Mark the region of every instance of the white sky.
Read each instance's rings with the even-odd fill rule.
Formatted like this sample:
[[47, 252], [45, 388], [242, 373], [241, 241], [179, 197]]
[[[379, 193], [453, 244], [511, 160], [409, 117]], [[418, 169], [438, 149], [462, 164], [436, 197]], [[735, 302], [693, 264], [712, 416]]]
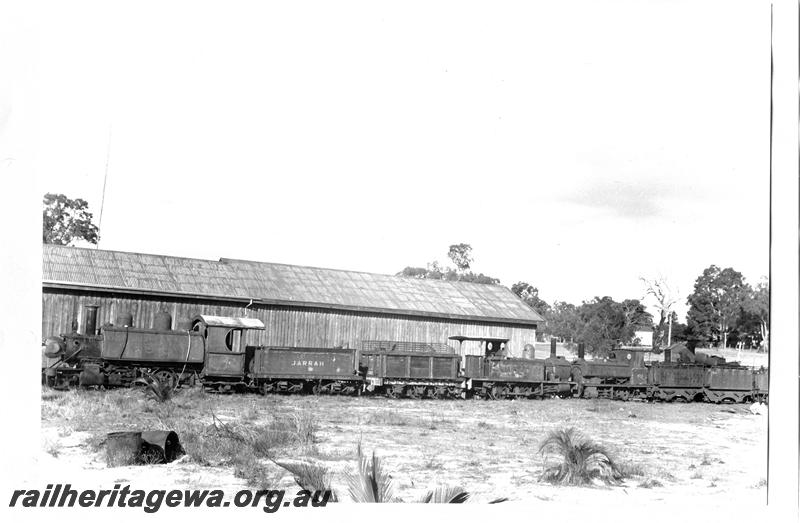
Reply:
[[37, 190], [85, 198], [98, 219], [110, 128], [111, 144], [101, 248], [215, 259], [229, 257], [387, 273], [445, 258], [448, 244], [466, 242], [474, 247], [474, 269], [500, 278], [506, 286], [523, 279], [538, 287], [542, 298], [577, 303], [599, 294], [621, 299], [642, 297], [641, 276], [664, 275], [686, 296], [703, 269], [711, 264], [737, 269], [753, 284], [769, 270], [769, 137], [770, 7], [761, 1], [413, 2], [261, 2], [137, 2], [111, 8], [107, 2], [52, 2], [38, 16], [38, 60], [35, 69], [38, 104]]

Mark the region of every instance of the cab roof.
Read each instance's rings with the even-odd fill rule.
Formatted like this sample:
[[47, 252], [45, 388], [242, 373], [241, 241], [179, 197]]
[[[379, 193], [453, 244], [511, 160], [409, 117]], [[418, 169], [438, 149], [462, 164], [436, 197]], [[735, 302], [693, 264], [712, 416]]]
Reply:
[[241, 318], [207, 315], [196, 315], [192, 321], [193, 323], [199, 320], [206, 324], [208, 326], [216, 327], [239, 328], [262, 330], [266, 329], [264, 323], [260, 320], [256, 318]]

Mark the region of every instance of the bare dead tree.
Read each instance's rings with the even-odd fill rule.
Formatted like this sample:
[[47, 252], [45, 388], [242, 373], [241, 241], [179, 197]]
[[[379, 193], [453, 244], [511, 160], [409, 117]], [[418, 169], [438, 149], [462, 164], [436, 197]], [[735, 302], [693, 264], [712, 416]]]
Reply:
[[639, 277], [645, 286], [645, 294], [643, 300], [650, 296], [655, 300], [656, 306], [660, 313], [661, 319], [659, 327], [663, 329], [663, 324], [666, 320], [668, 326], [667, 337], [667, 346], [671, 345], [672, 323], [673, 308], [679, 299], [679, 294], [677, 290], [672, 288], [664, 276], [660, 275], [652, 278]]

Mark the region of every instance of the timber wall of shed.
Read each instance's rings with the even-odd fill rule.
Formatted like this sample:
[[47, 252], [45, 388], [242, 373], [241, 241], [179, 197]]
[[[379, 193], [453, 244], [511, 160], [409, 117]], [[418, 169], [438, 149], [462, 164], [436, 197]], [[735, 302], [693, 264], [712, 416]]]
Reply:
[[[120, 293], [83, 291], [60, 289], [45, 289], [43, 293], [42, 337], [70, 332], [73, 319], [78, 318], [82, 305], [99, 305], [97, 327], [113, 322], [120, 312], [130, 312], [134, 318], [134, 327], [151, 328], [156, 312], [167, 311], [173, 317], [173, 329], [181, 319], [189, 319], [198, 314], [259, 318], [265, 325], [265, 331], [249, 331], [246, 343], [253, 345], [324, 347], [345, 346], [358, 348], [361, 341], [370, 340], [412, 341], [445, 343], [453, 335], [509, 338], [509, 355], [521, 356], [525, 344], [534, 344], [536, 329], [531, 327], [515, 324], [434, 318], [426, 316], [410, 316], [313, 308], [256, 305], [246, 310], [245, 303], [145, 296]], [[480, 349], [476, 342], [464, 342], [463, 353], [478, 354]], [[458, 349], [459, 343], [450, 341], [451, 346]]]

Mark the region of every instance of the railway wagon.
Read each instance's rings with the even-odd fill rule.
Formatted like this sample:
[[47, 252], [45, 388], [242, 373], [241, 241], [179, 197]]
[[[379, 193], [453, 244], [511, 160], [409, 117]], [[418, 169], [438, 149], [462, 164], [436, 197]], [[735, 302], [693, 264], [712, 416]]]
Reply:
[[256, 347], [250, 368], [250, 374], [255, 384], [262, 393], [279, 392], [287, 393], [310, 392], [317, 394], [359, 394], [363, 387], [364, 379], [357, 367], [356, 351], [351, 349], [305, 348], [269, 347]]
[[360, 357], [360, 365], [366, 374], [367, 391], [381, 393], [392, 398], [402, 397], [419, 398], [452, 398], [461, 397], [463, 390], [463, 379], [459, 376], [461, 357], [453, 352], [449, 346], [442, 344], [422, 344], [411, 342], [363, 342]]

